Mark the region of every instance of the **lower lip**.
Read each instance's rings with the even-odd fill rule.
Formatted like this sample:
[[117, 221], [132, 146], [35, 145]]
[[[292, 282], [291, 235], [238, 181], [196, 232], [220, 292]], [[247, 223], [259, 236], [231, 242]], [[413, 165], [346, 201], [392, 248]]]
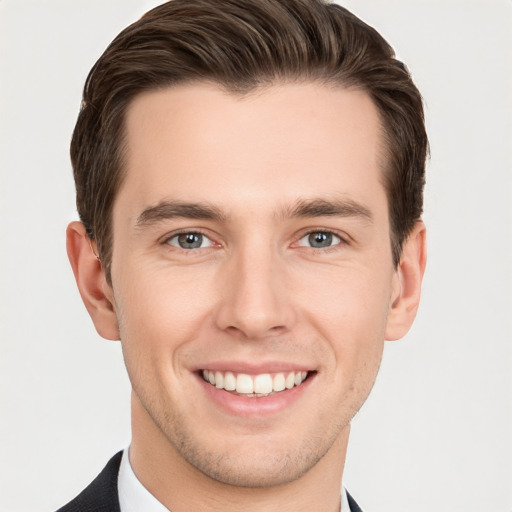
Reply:
[[310, 386], [315, 376], [315, 374], [309, 376], [301, 385], [270, 395], [263, 397], [249, 397], [238, 395], [218, 388], [205, 381], [199, 374], [197, 377], [204, 390], [209, 398], [224, 411], [232, 415], [243, 417], [258, 417], [276, 414], [286, 409], [299, 399]]

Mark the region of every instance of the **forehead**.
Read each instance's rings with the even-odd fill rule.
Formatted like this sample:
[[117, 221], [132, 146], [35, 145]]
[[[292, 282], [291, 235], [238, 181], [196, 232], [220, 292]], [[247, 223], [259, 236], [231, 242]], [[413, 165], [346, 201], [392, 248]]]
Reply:
[[307, 196], [322, 197], [329, 193], [365, 195], [383, 192], [381, 181], [382, 138], [378, 112], [369, 96], [364, 91], [330, 87], [314, 83], [276, 85], [243, 95], [232, 94], [212, 84], [185, 85], [142, 94], [134, 99], [127, 112], [126, 125], [125, 181], [120, 193], [130, 194], [132, 203], [142, 208], [168, 198], [188, 201], [207, 200], [226, 205], [263, 204], [273, 200], [292, 202]]

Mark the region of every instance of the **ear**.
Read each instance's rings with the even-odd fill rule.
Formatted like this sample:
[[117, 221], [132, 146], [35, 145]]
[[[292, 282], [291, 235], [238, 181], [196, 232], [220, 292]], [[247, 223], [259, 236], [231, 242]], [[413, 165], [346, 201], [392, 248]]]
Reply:
[[394, 340], [402, 338], [409, 330], [415, 318], [420, 300], [421, 286], [426, 264], [426, 229], [423, 221], [418, 221], [403, 246], [401, 259], [394, 277], [393, 290], [386, 328], [386, 340]]
[[100, 261], [93, 251], [93, 243], [86, 233], [84, 226], [81, 222], [71, 222], [66, 230], [67, 249], [68, 257], [70, 261], [80, 294], [99, 335], [106, 339], [113, 340], [119, 340], [119, 332], [115, 310], [113, 292], [106, 279], [104, 271]]

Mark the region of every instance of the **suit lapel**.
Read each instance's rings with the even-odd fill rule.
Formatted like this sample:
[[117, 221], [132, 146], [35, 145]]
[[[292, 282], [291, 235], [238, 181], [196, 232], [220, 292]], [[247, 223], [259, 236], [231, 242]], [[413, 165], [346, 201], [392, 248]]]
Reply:
[[362, 510], [355, 501], [349, 493], [347, 491], [347, 497], [351, 512], [363, 512]]
[[120, 464], [123, 452], [119, 452], [110, 460], [102, 471], [90, 485], [68, 504], [58, 510], [57, 512], [120, 512], [117, 482]]

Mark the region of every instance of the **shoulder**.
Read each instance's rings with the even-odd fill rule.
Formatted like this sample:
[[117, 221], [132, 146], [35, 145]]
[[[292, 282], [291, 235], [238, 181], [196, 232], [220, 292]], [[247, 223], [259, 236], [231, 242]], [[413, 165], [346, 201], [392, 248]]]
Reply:
[[60, 508], [57, 512], [120, 512], [117, 483], [120, 464], [123, 452], [119, 452], [113, 457], [110, 460], [105, 467], [92, 483], [74, 499], [66, 505]]

